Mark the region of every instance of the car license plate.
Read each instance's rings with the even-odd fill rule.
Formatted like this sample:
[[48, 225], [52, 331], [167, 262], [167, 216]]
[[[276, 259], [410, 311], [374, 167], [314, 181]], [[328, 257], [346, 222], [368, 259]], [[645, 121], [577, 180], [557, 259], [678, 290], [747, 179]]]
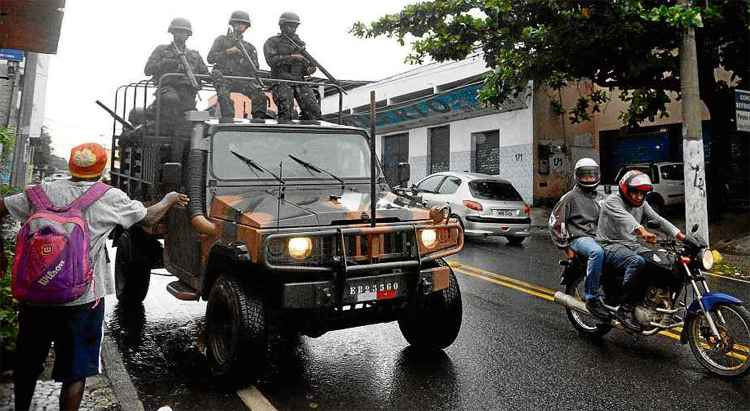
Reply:
[[345, 303], [358, 303], [358, 302], [387, 300], [396, 298], [406, 294], [406, 284], [405, 279], [402, 274], [390, 274], [378, 276], [354, 278], [347, 280], [346, 287], [343, 299]]
[[492, 213], [494, 216], [501, 217], [510, 217], [515, 216], [515, 210], [501, 209], [492, 209]]

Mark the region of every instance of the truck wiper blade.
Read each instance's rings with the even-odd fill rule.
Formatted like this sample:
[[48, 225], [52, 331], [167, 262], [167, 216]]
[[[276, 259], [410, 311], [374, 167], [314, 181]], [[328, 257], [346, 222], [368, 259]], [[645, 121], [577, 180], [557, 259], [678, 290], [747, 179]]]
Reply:
[[234, 149], [230, 148], [230, 152], [246, 164], [249, 168], [264, 172], [274, 177], [278, 181], [282, 184], [286, 182], [274, 173], [248, 157], [235, 151]]
[[344, 180], [330, 172], [314, 165], [293, 155], [289, 154], [288, 156], [293, 160], [308, 169], [316, 172], [321, 174], [325, 174], [340, 182], [342, 185], [345, 184]]

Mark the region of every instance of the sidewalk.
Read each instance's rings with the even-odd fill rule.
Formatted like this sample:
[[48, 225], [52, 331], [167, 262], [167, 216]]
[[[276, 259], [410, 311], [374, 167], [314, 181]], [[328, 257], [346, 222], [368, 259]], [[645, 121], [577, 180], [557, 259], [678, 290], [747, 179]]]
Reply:
[[[108, 411], [131, 410], [142, 411], [143, 407], [132, 384], [129, 377], [125, 371], [120, 355], [113, 340], [106, 333], [102, 345], [102, 361], [103, 373], [87, 379], [85, 391], [80, 410], [85, 411]], [[59, 410], [59, 396], [61, 384], [51, 379], [51, 375], [55, 352], [51, 350], [43, 372], [37, 383], [31, 407], [31, 411], [54, 410]], [[14, 400], [12, 376], [12, 372], [8, 371], [0, 375], [0, 410], [10, 410], [14, 408]]]

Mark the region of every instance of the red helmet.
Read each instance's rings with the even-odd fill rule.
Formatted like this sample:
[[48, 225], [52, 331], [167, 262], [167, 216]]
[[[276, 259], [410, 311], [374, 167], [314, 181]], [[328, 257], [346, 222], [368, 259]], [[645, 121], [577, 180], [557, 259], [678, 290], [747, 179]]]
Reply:
[[[619, 182], [619, 191], [623, 199], [630, 204], [639, 208], [642, 205], [647, 193], [653, 191], [653, 185], [649, 176], [641, 171], [635, 170], [630, 170], [623, 175]], [[643, 199], [637, 200], [630, 195], [635, 192], [642, 192], [644, 195]]]

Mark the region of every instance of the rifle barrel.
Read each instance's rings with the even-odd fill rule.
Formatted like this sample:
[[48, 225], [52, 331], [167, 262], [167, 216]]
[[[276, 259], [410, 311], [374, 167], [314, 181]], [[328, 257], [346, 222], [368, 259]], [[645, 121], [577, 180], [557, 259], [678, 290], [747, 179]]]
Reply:
[[124, 119], [104, 104], [99, 100], [95, 100], [96, 104], [98, 105], [114, 118], [117, 121], [123, 125], [123, 127], [127, 128], [129, 130], [134, 130], [135, 128], [131, 123]]

